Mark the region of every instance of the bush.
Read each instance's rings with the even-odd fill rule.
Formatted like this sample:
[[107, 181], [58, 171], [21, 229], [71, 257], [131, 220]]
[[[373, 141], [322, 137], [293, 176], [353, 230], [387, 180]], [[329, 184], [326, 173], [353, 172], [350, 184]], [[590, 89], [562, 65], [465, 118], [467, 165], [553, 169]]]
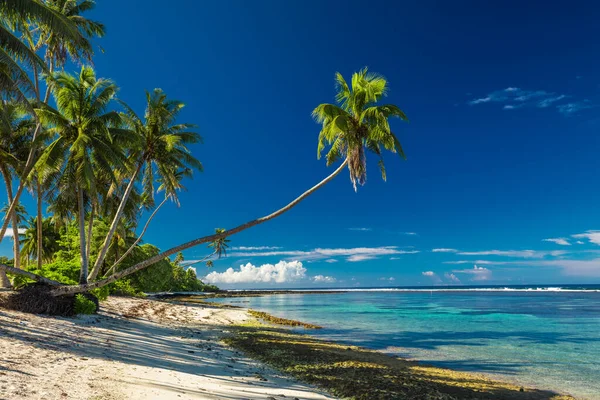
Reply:
[[94, 314], [97, 308], [95, 303], [82, 294], [76, 294], [74, 301], [74, 310], [76, 314]]

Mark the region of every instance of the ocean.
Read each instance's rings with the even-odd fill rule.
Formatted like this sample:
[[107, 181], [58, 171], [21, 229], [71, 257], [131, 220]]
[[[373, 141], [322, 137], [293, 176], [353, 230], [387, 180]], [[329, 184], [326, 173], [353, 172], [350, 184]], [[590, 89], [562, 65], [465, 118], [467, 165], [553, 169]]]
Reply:
[[307, 332], [318, 337], [379, 350], [434, 365], [460, 370], [481, 372], [523, 385], [564, 392], [579, 398], [600, 399], [600, 285], [566, 285], [551, 287], [538, 286], [435, 288], [399, 288], [351, 290], [345, 293], [323, 294], [287, 294], [258, 297], [213, 299], [267, 312], [277, 316], [305, 321], [324, 326], [323, 330]]

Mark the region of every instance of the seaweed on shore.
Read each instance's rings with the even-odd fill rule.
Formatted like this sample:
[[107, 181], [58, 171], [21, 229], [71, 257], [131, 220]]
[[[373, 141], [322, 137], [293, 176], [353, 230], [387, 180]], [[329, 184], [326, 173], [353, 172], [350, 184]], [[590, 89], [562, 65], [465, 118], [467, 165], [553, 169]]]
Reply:
[[254, 325], [239, 325], [234, 328], [232, 335], [224, 339], [227, 344], [300, 380], [320, 387], [338, 397], [359, 400], [390, 400], [394, 399], [429, 400], [487, 399], [494, 400], [567, 400], [573, 397], [558, 395], [554, 392], [523, 388], [507, 383], [492, 380], [482, 375], [437, 368], [389, 356], [382, 353], [357, 347], [338, 344], [291, 332], [284, 329], [278, 329], [254, 323]]
[[282, 318], [274, 316], [265, 312], [258, 311], [250, 309], [249, 308], [248, 313], [252, 316], [263, 321], [279, 325], [289, 326], [296, 327], [302, 327], [308, 329], [322, 329], [322, 327], [318, 325], [307, 323], [300, 321]]

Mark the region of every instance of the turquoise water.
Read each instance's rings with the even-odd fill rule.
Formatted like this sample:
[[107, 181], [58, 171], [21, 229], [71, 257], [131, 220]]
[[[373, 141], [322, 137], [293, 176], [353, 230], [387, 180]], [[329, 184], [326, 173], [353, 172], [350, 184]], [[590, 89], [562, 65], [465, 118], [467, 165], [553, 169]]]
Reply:
[[361, 291], [333, 294], [295, 294], [258, 297], [220, 299], [225, 302], [265, 311], [277, 316], [305, 321], [322, 325], [325, 329], [311, 334], [340, 342], [350, 343], [415, 359], [431, 364], [460, 370], [484, 372], [524, 385], [554, 390], [587, 399], [600, 399], [600, 292], [590, 291], [477, 291]]

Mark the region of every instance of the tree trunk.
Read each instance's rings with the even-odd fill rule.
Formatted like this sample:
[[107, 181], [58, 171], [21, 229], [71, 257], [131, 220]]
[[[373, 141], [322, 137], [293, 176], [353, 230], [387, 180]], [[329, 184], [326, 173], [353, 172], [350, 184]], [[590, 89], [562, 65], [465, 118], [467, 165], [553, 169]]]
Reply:
[[127, 186], [115, 215], [111, 224], [109, 231], [101, 248], [93, 268], [88, 278], [90, 280], [94, 280], [97, 276], [106, 256], [108, 250], [112, 239], [114, 235], [130, 194], [135, 184], [136, 177], [141, 169], [143, 163], [140, 163], [131, 178]]
[[93, 229], [94, 215], [94, 207], [92, 204], [92, 206], [88, 222], [87, 242], [86, 251], [87, 253], [86, 256], [89, 263], [91, 252], [91, 245]]
[[98, 288], [114, 282], [122, 278], [145, 268], [176, 253], [201, 244], [209, 242], [235, 234], [252, 227], [263, 223], [277, 217], [291, 209], [311, 194], [326, 184], [342, 171], [349, 161], [346, 159], [333, 173], [282, 208], [268, 215], [248, 222], [221, 233], [202, 237], [172, 248], [133, 266], [118, 272], [104, 279], [88, 284], [61, 286], [52, 290], [52, 295], [57, 296], [84, 292]]
[[42, 252], [43, 248], [43, 226], [42, 203], [42, 190], [41, 185], [38, 174], [36, 181], [37, 187], [37, 219], [36, 223], [37, 237], [37, 267], [40, 271], [42, 268], [43, 256]]
[[85, 285], [87, 283], [88, 269], [88, 261], [86, 251], [85, 219], [85, 214], [83, 194], [83, 191], [80, 187], [77, 194], [78, 198], [78, 214], [79, 230], [80, 252], [80, 258], [81, 266], [79, 282], [81, 285]]
[[[13, 199], [6, 214], [9, 215], [14, 212], [25, 186], [25, 183], [30, 172], [34, 164], [35, 148], [34, 144], [41, 128], [41, 123], [37, 122], [36, 128], [33, 135], [32, 140], [32, 147], [30, 151], [22, 174], [20, 178], [18, 187]], [[2, 242], [8, 226], [9, 221], [6, 217], [0, 229], [0, 243]], [[34, 115], [36, 119], [37, 121], [37, 116]]]
[[[12, 225], [13, 231], [13, 246], [14, 268], [20, 268], [20, 241], [18, 227], [19, 223], [18, 222], [17, 212], [13, 212], [10, 216], [8, 214], [6, 217], [10, 217]], [[6, 184], [7, 198], [9, 204], [13, 201], [12, 183], [11, 178], [9, 173], [4, 166], [1, 170], [2, 175]]]
[[128, 254], [133, 250], [142, 239], [151, 221], [158, 211], [164, 204], [168, 199], [170, 197], [166, 197], [153, 212], [148, 219], [142, 231], [136, 240], [122, 256], [118, 258], [105, 275], [110, 274], [116, 267], [119, 263], [123, 261]]

